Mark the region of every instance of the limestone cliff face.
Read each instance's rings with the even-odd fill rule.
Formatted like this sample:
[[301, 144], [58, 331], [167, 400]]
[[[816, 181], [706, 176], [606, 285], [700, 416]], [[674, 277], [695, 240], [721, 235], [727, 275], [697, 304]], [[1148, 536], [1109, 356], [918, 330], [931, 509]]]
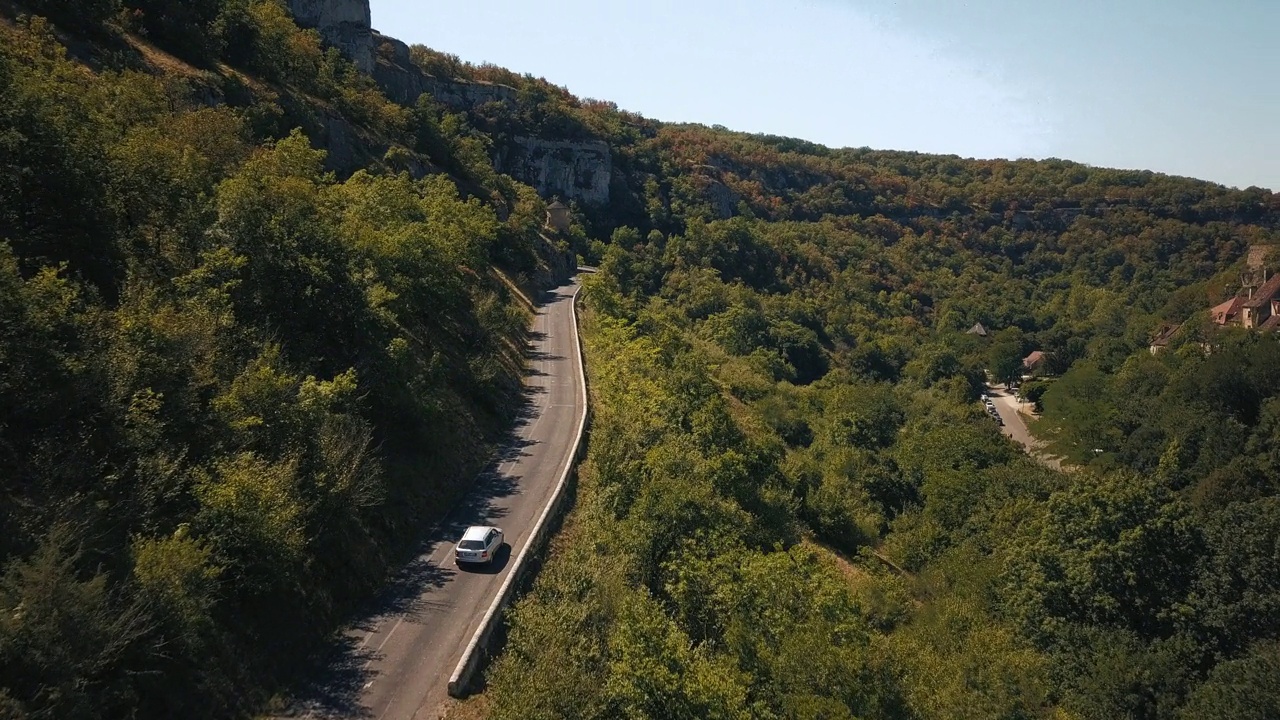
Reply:
[[557, 195], [566, 200], [577, 200], [587, 204], [597, 205], [607, 203], [612, 175], [612, 157], [608, 144], [602, 141], [558, 141], [533, 138], [515, 138], [511, 144], [498, 150], [494, 162], [496, 169], [534, 187], [545, 197]]
[[372, 35], [372, 43], [376, 50], [375, 60], [372, 71], [373, 77], [390, 99], [402, 105], [413, 106], [421, 94], [429, 94], [439, 103], [452, 110], [468, 110], [490, 102], [499, 102], [514, 105], [517, 93], [516, 89], [505, 85], [444, 79], [423, 73], [411, 60], [409, 47], [400, 40], [386, 36], [374, 31]]
[[297, 23], [303, 27], [316, 29], [325, 42], [335, 47], [360, 70], [365, 73], [372, 73], [374, 66], [373, 41], [369, 0], [289, 0], [289, 6]]
[[[494, 165], [497, 170], [534, 187], [545, 197], [558, 196], [565, 200], [576, 200], [588, 204], [608, 203], [613, 161], [608, 145], [601, 141], [558, 141], [519, 137], [495, 152]], [[402, 105], [413, 106], [422, 94], [428, 94], [437, 102], [453, 111], [468, 111], [490, 102], [515, 105], [517, 89], [504, 85], [444, 79], [423, 73], [411, 60], [409, 47], [399, 40], [373, 32], [373, 43], [377, 51], [372, 76], [389, 98]]]
[[[517, 89], [504, 85], [461, 81], [434, 77], [423, 72], [412, 61], [409, 47], [400, 41], [372, 30], [369, 0], [287, 0], [296, 22], [301, 26], [316, 29], [327, 43], [337, 48], [363, 72], [371, 75], [391, 100], [406, 106], [413, 106], [422, 94], [429, 94], [439, 103], [454, 111], [467, 111], [491, 102], [516, 104]], [[518, 138], [498, 151], [494, 159], [495, 168], [535, 187], [544, 197], [556, 196], [589, 204], [608, 203], [612, 171], [611, 153], [606, 143], [599, 141], [559, 141], [530, 138]], [[330, 129], [326, 143], [332, 164], [343, 167], [360, 161], [350, 149], [359, 145], [345, 126], [336, 126]]]
[[424, 91], [431, 94], [438, 102], [454, 109], [466, 109], [479, 106], [491, 102], [514, 104], [517, 92], [514, 88], [500, 84], [451, 81], [424, 75], [425, 80]]

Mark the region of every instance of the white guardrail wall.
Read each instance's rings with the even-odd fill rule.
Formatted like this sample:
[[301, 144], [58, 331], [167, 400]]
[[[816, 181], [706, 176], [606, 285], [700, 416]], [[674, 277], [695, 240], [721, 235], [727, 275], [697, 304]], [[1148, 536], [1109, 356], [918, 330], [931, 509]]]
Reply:
[[[573, 294], [572, 309], [574, 343], [578, 356], [578, 370], [583, 412], [574, 437], [574, 449], [560, 474], [550, 500], [539, 517], [528, 540], [517, 556], [512, 568], [471, 639], [448, 682], [448, 694], [456, 698], [464, 696], [494, 629], [500, 620], [501, 612], [509, 601], [524, 573], [528, 559], [546, 543], [548, 530], [563, 501], [568, 483], [584, 449], [585, 430], [590, 414], [585, 374], [585, 360], [578, 328], [577, 307], [580, 284]], [[594, 268], [582, 267], [583, 271], [594, 271]]]

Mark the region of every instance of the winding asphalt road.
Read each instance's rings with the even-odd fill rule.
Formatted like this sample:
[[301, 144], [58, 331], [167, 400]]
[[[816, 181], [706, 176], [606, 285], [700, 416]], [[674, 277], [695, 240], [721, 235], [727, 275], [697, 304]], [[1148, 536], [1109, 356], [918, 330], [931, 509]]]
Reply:
[[[288, 716], [318, 718], [368, 718], [376, 720], [420, 720], [441, 718], [446, 704], [449, 678], [552, 494], [561, 473], [572, 460], [579, 421], [585, 411], [585, 389], [582, 385], [573, 304], [577, 281], [543, 294], [536, 309], [526, 381], [527, 410], [517, 420], [512, 442], [495, 459], [496, 465], [481, 477], [474, 491], [430, 535], [421, 555], [398, 578], [380, 612], [351, 630], [335, 653], [324, 679], [297, 701]], [[503, 527], [507, 544], [491, 568], [467, 569], [454, 567], [452, 547], [467, 525], [490, 524]]]

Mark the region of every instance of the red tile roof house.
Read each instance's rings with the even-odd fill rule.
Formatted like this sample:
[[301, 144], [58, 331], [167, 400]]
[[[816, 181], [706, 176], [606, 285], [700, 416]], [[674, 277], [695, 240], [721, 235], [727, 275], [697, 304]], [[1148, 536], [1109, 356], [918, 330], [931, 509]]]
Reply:
[[1033, 372], [1035, 370], [1042, 364], [1046, 357], [1044, 352], [1036, 350], [1024, 358], [1022, 364], [1024, 369], [1029, 372]]
[[1277, 296], [1280, 292], [1280, 274], [1276, 274], [1261, 286], [1256, 293], [1243, 302], [1241, 322], [1247, 328], [1258, 328], [1274, 315]]
[[1238, 324], [1240, 312], [1245, 301], [1245, 297], [1237, 295], [1212, 308], [1210, 311], [1211, 320], [1217, 325], [1222, 326], [1233, 324]]

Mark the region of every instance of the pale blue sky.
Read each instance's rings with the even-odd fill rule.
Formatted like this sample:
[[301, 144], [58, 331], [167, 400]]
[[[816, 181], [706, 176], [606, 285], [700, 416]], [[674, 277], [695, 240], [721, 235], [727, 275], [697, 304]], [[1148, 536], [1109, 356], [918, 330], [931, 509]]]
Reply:
[[600, 98], [657, 120], [720, 124], [736, 130], [793, 136], [829, 145], [950, 153], [968, 157], [1060, 157], [1100, 166], [1149, 169], [1244, 187], [1255, 185], [1280, 190], [1280, 0], [897, 0], [651, 0], [641, 3], [582, 0], [452, 0], [371, 0], [374, 28], [403, 40], [542, 77], [582, 97]]

